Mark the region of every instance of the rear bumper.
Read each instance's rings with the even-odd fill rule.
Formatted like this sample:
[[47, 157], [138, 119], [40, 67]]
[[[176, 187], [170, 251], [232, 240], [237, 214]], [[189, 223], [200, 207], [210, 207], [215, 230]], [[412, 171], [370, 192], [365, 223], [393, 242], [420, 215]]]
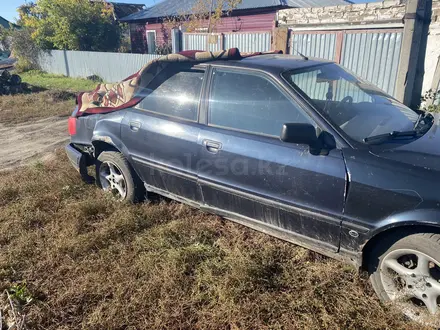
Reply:
[[66, 153], [73, 167], [80, 173], [81, 177], [85, 182], [92, 183], [94, 180], [94, 178], [88, 174], [87, 167], [94, 164], [93, 158], [87, 153], [85, 153], [77, 149], [73, 144], [70, 144], [65, 147]]
[[76, 149], [72, 144], [68, 144], [65, 148], [68, 157], [72, 165], [76, 170], [82, 174], [87, 172], [87, 155], [86, 155], [82, 152]]

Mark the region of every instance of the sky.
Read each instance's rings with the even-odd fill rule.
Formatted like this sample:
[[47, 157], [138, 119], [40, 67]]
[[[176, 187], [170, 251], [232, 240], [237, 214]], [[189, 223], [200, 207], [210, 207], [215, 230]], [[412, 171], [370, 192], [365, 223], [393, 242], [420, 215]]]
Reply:
[[[17, 15], [16, 8], [25, 3], [25, 0], [0, 0], [0, 16], [1, 16], [10, 21], [14, 22]], [[117, 2], [132, 3], [136, 3], [143, 4], [147, 6], [150, 6], [160, 1], [161, 0], [117, 0]], [[377, 0], [352, 0], [353, 2], [358, 3], [362, 3], [375, 1]]]

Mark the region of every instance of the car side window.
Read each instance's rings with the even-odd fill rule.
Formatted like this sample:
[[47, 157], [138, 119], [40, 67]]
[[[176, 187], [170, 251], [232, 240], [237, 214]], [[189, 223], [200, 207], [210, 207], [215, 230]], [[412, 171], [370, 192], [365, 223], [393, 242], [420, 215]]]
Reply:
[[198, 111], [199, 103], [204, 76], [204, 70], [193, 70], [190, 69], [182, 71], [170, 71], [160, 75], [148, 86], [144, 92], [146, 95], [139, 105], [139, 108], [149, 111], [169, 116], [176, 117], [192, 121], [198, 121]]
[[208, 125], [231, 129], [272, 136], [279, 137], [284, 123], [313, 123], [303, 111], [278, 88], [269, 80], [259, 75], [232, 71], [220, 70], [216, 69], [214, 73], [210, 96], [209, 104]]

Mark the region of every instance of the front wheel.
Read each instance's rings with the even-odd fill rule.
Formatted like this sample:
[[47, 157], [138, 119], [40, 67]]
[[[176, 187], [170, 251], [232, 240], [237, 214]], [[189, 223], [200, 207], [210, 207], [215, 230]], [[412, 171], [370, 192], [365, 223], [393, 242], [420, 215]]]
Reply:
[[378, 244], [371, 255], [369, 266], [370, 280], [376, 292], [384, 302], [393, 302], [406, 315], [411, 319], [427, 326], [440, 327], [440, 235], [431, 233], [418, 233], [391, 237], [391, 244], [384, 242]]
[[121, 153], [112, 151], [107, 151], [101, 153], [98, 157], [96, 165], [96, 184], [105, 191], [113, 194], [116, 199], [121, 200], [125, 200], [131, 202], [137, 202], [145, 199], [146, 192], [142, 182], [126, 159]]

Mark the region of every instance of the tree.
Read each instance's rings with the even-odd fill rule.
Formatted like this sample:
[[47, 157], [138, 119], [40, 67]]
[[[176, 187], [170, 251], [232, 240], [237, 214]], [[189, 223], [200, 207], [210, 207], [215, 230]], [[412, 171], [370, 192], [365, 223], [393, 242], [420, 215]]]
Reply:
[[19, 23], [30, 30], [32, 38], [41, 49], [58, 49], [92, 51], [116, 51], [119, 47], [121, 40], [121, 28], [114, 18], [112, 6], [103, 1], [77, 0], [36, 0], [36, 2], [27, 3], [19, 8], [18, 11], [20, 16]]
[[41, 50], [36, 43], [32, 38], [31, 34], [29, 29], [23, 28], [21, 29], [15, 28], [10, 31], [11, 39], [11, 48], [13, 55], [17, 60], [15, 67], [19, 72], [21, 72], [40, 68], [38, 59], [41, 52]]

